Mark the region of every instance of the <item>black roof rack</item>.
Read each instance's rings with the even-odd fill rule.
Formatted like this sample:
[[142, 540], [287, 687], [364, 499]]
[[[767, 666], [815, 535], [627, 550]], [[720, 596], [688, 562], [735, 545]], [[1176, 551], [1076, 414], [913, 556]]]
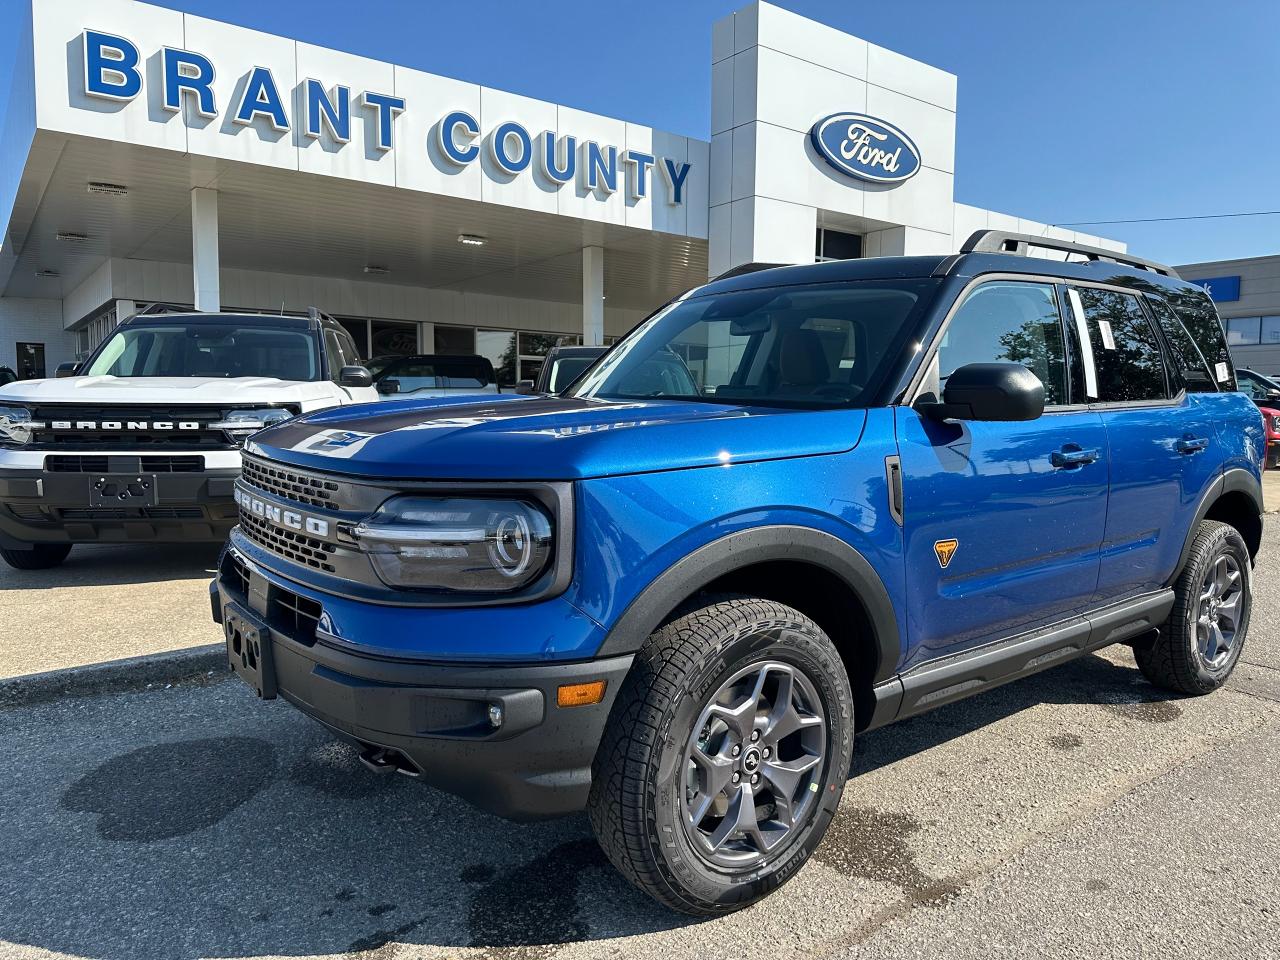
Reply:
[[1090, 262], [1105, 262], [1121, 264], [1146, 270], [1177, 279], [1181, 279], [1173, 268], [1157, 262], [1107, 249], [1059, 239], [995, 230], [980, 230], [974, 232], [961, 247], [961, 253], [1004, 253], [1029, 257], [1028, 248], [1033, 247], [1083, 255]]

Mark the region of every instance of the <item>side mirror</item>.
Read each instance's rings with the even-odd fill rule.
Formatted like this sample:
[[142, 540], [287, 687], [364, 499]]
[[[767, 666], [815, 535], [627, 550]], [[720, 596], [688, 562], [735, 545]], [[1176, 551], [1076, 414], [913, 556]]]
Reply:
[[339, 385], [347, 387], [370, 387], [373, 382], [373, 377], [370, 371], [363, 366], [355, 365], [348, 365], [340, 368], [338, 380]]
[[376, 385], [377, 392], [382, 395], [393, 395], [398, 393], [400, 389], [400, 380], [392, 378], [379, 380]]
[[66, 361], [58, 365], [55, 370], [55, 378], [61, 378], [75, 376], [79, 367], [79, 363], [72, 361]]
[[534, 381], [530, 379], [525, 379], [518, 382], [515, 388], [515, 393], [522, 395], [535, 395]]
[[947, 379], [942, 403], [919, 403], [916, 409], [930, 418], [993, 422], [1011, 422], [1035, 420], [1043, 414], [1045, 393], [1043, 384], [1035, 374], [1022, 364], [1010, 362], [969, 363], [955, 370]]

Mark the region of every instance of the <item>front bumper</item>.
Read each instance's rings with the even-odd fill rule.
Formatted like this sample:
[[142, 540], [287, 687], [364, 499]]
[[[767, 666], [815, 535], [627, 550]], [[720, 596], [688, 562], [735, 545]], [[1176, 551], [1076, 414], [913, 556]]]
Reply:
[[[170, 461], [201, 457], [201, 468], [170, 472], [149, 472], [141, 468], [142, 456], [135, 454], [96, 455], [91, 453], [68, 455], [58, 451], [16, 451], [0, 450], [0, 546], [16, 548], [35, 543], [218, 542], [226, 539], [238, 516], [233, 497], [234, 482], [240, 471], [239, 450], [187, 453], [180, 451], [154, 459]], [[126, 501], [114, 506], [93, 502], [92, 486], [104, 474], [114, 476], [145, 474], [154, 484], [154, 494], [142, 506]], [[95, 458], [108, 461], [107, 470], [46, 469], [46, 458], [66, 460]]]
[[[249, 611], [264, 626], [273, 682], [264, 696], [277, 694], [360, 749], [394, 750], [409, 762], [409, 770], [430, 784], [462, 797], [484, 810], [515, 820], [539, 819], [571, 813], [584, 808], [590, 786], [590, 767], [622, 679], [630, 668], [632, 655], [597, 660], [553, 663], [444, 663], [365, 655], [338, 648], [326, 629], [332, 623], [321, 599], [274, 574], [269, 574], [230, 547], [224, 553], [217, 579], [210, 586], [214, 620], [226, 624], [229, 610]], [[605, 680], [605, 700], [593, 706], [561, 707], [556, 703], [559, 685]], [[421, 619], [420, 631], [430, 633], [432, 610], [405, 611]], [[501, 706], [505, 722], [496, 730], [489, 722], [490, 706]]]

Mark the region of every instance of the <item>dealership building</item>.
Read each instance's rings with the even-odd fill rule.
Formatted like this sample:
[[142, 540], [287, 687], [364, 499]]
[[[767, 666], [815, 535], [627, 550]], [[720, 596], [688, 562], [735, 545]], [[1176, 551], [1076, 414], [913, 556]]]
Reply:
[[1176, 268], [1181, 277], [1205, 287], [1215, 304], [1222, 319], [1234, 364], [1274, 378], [1280, 375], [1280, 255], [1180, 265]]
[[0, 363], [35, 377], [92, 349], [114, 324], [154, 302], [230, 311], [302, 312], [312, 305], [340, 319], [369, 356], [402, 353], [480, 353], [505, 364], [505, 377], [530, 376], [556, 342], [608, 343], [672, 296], [742, 263], [951, 252], [977, 228], [998, 228], [1124, 250], [1124, 245], [955, 202], [957, 76], [763, 2], [708, 25], [713, 91], [708, 139], [699, 139], [129, 0], [23, 0], [8, 27], [21, 31], [0, 167]]

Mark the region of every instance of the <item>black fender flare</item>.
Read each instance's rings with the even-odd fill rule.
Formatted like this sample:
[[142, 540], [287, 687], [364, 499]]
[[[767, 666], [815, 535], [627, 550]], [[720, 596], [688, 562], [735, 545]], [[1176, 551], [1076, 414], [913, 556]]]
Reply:
[[1233, 492], [1242, 492], [1251, 499], [1260, 517], [1263, 513], [1263, 497], [1260, 481], [1250, 472], [1242, 468], [1233, 468], [1226, 471], [1212, 483], [1202, 496], [1196, 510], [1194, 518], [1186, 534], [1176, 567], [1165, 586], [1171, 586], [1181, 573], [1190, 553], [1198, 526], [1218, 499], [1225, 494]]
[[874, 684], [895, 676], [901, 651], [895, 610], [886, 587], [872, 566], [853, 546], [833, 535], [811, 528], [792, 525], [771, 525], [735, 532], [713, 541], [688, 554], [654, 579], [629, 605], [613, 625], [596, 656], [605, 657], [635, 652], [680, 602], [713, 581], [740, 568], [768, 561], [793, 561], [811, 564], [839, 577], [863, 603], [874, 633], [872, 639], [878, 653]]

